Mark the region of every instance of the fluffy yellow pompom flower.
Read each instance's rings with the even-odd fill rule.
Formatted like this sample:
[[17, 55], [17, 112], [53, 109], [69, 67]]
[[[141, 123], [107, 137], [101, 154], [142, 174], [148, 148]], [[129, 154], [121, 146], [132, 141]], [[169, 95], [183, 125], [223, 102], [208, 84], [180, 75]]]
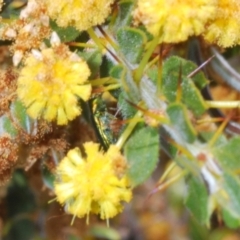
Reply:
[[202, 33], [204, 29], [206, 22], [210, 19], [214, 17], [215, 13], [216, 0], [150, 0], [138, 0], [137, 7], [133, 13], [134, 18], [136, 25], [140, 22], [144, 24], [148, 31], [155, 36], [160, 36], [160, 42], [175, 43], [187, 40], [188, 36], [198, 35]]
[[78, 105], [78, 96], [85, 101], [89, 99], [91, 92], [91, 84], [85, 84], [90, 74], [90, 71], [85, 61], [82, 60], [77, 54], [70, 52], [67, 46], [60, 44], [60, 45], [45, 49], [41, 51], [33, 50], [25, 62], [25, 66], [22, 68], [18, 82], [17, 94], [19, 98], [27, 108], [27, 112], [29, 116], [35, 119], [41, 117], [48, 121], [52, 121], [56, 119], [58, 125], [63, 125], [67, 124], [69, 120], [72, 120], [82, 112]]
[[111, 145], [106, 153], [99, 151], [99, 144], [89, 142], [84, 144], [84, 146], [86, 157], [83, 157], [79, 149], [77, 148], [70, 150], [65, 158], [60, 163], [56, 170], [57, 178], [55, 185], [55, 191], [58, 201], [66, 206], [66, 210], [75, 216], [82, 217], [87, 215], [87, 222], [90, 212], [100, 215], [101, 219], [108, 219], [113, 217], [118, 213], [122, 211], [122, 206], [121, 202], [124, 201], [129, 202], [132, 196], [131, 190], [130, 190], [127, 178], [124, 173], [126, 169], [126, 163], [125, 159], [121, 154], [119, 150], [115, 145]]
[[204, 38], [211, 43], [215, 43], [222, 47], [230, 47], [240, 43], [240, 1], [238, 0], [219, 0], [218, 2], [217, 13], [216, 18], [208, 23], [206, 32], [204, 34]]
[[110, 7], [114, 0], [70, 0], [72, 1], [66, 0], [56, 0], [52, 1], [44, 0], [50, 17], [55, 20], [56, 20], [58, 25], [62, 27], [74, 26], [81, 31], [86, 30], [91, 27], [103, 23], [109, 14], [111, 9]]

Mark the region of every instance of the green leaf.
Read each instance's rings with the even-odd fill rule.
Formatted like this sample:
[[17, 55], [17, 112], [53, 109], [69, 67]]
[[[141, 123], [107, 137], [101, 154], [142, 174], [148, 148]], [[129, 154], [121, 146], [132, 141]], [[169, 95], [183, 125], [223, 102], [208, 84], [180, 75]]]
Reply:
[[163, 127], [165, 126], [160, 126], [159, 132], [160, 134], [160, 141], [161, 149], [172, 159], [174, 159], [178, 151], [177, 147], [173, 145], [169, 139], [171, 139], [171, 134], [169, 134], [169, 132]]
[[194, 84], [190, 78], [183, 78], [182, 85], [181, 84], [182, 90], [182, 100], [187, 106], [196, 116], [200, 116], [201, 115], [206, 111], [207, 107], [205, 102], [200, 92]]
[[113, 67], [112, 68], [110, 71], [110, 76], [111, 76], [117, 79], [121, 82], [121, 87], [122, 85], [123, 91], [121, 92], [125, 92], [126, 99], [127, 99], [133, 102], [134, 103], [139, 101], [140, 99], [140, 93], [138, 88], [134, 80], [133, 79], [131, 72], [126, 69], [121, 65], [117, 65]]
[[220, 145], [213, 149], [214, 153], [214, 154], [217, 158], [218, 161], [223, 169], [227, 170], [232, 171], [240, 170], [240, 153], [239, 149], [240, 143], [240, 137], [238, 136], [229, 140], [227, 143], [223, 144]]
[[128, 173], [131, 180], [134, 186], [138, 185], [142, 183], [147, 179], [148, 179], [156, 167], [158, 161], [160, 144], [159, 139], [158, 129], [149, 127], [144, 127], [134, 133], [131, 137], [126, 144], [124, 148], [124, 152], [129, 164], [129, 169]]
[[93, 50], [95, 51], [85, 52], [78, 52], [78, 55], [84, 59], [87, 63], [90, 69], [91, 73], [91, 74], [90, 78], [94, 78], [98, 73], [100, 68], [100, 66], [102, 63], [102, 55], [100, 51], [98, 50]]
[[185, 105], [183, 105], [179, 103], [172, 103], [174, 104], [170, 104], [167, 109], [167, 113], [170, 118], [171, 122], [174, 126], [174, 127], [180, 134], [184, 140], [190, 143], [194, 142], [194, 141], [196, 138], [196, 132], [191, 123], [187, 112], [184, 106]]
[[109, 75], [113, 77], [113, 78], [120, 79], [122, 78], [124, 73], [124, 69], [123, 66], [119, 65], [116, 65], [112, 67], [109, 73]]
[[11, 135], [9, 136], [15, 137], [17, 134], [17, 130], [13, 125], [10, 119], [8, 118], [10, 117], [8, 117], [4, 115], [4, 117], [3, 115], [0, 119], [0, 124], [1, 134], [6, 132], [7, 133]]
[[17, 100], [12, 103], [10, 109], [11, 107], [11, 114], [13, 118], [13, 119], [19, 127], [21, 127], [26, 133], [30, 134], [35, 131], [34, 130], [36, 126], [35, 125], [37, 124], [35, 124], [37, 120], [34, 120], [29, 117], [26, 112], [26, 109], [20, 101]]
[[133, 1], [125, 0], [127, 1], [121, 1], [118, 5], [118, 13], [116, 19], [114, 23], [113, 30], [117, 31], [119, 28], [130, 25], [132, 20], [132, 14], [133, 8], [134, 6]]
[[189, 227], [189, 239], [194, 240], [207, 240], [208, 238], [209, 231], [205, 225], [199, 223], [196, 219], [192, 217], [190, 220]]
[[117, 32], [117, 33], [116, 37], [119, 44], [120, 50], [128, 61], [133, 64], [137, 63], [139, 62], [143, 52], [144, 46], [147, 40], [147, 39], [144, 33], [140, 30], [133, 28], [127, 27], [123, 27], [125, 28], [120, 28]]
[[26, 112], [26, 109], [20, 101], [16, 101], [12, 103], [11, 108], [12, 113], [16, 121], [21, 125], [23, 129], [27, 130], [27, 132], [30, 132], [29, 122], [30, 120]]
[[42, 177], [44, 185], [50, 189], [53, 190], [54, 188], [55, 175], [51, 172], [49, 170], [46, 166], [43, 166], [41, 169]]
[[240, 187], [240, 183], [239, 179], [235, 176], [232, 175], [225, 172], [223, 176], [225, 181], [224, 181], [223, 185], [224, 189], [228, 195], [229, 206], [226, 205], [231, 214], [239, 219], [240, 219], [240, 190], [239, 192]]
[[188, 193], [185, 202], [186, 206], [190, 211], [193, 215], [200, 223], [207, 224], [209, 220], [208, 205], [208, 195], [207, 190], [203, 181], [200, 180], [200, 178], [194, 177], [191, 176], [188, 182]]
[[[171, 56], [164, 62], [163, 67], [163, 76], [165, 77], [169, 76], [170, 77], [171, 73], [175, 73], [179, 74], [179, 68], [181, 65], [182, 69], [182, 76], [186, 77], [199, 67], [194, 63], [185, 59], [181, 58], [177, 56]], [[205, 87], [208, 83], [209, 82], [204, 75], [204, 73], [200, 71], [191, 78], [198, 88], [201, 89]]]
[[101, 78], [105, 77], [109, 77], [111, 69], [114, 67], [116, 63], [115, 62], [113, 59], [109, 58], [106, 56], [102, 56], [102, 63], [100, 67], [100, 76]]
[[73, 27], [71, 26], [65, 27], [67, 28], [59, 27], [56, 22], [52, 21], [50, 21], [50, 23], [51, 29], [57, 33], [61, 40], [61, 42], [69, 42], [75, 40], [80, 34], [80, 32]]
[[157, 84], [157, 80], [159, 75], [159, 71], [157, 66], [154, 65], [150, 68], [146, 69], [146, 73], [149, 78], [156, 84]]
[[223, 219], [225, 223], [228, 228], [235, 229], [239, 227], [240, 225], [240, 219], [233, 216], [232, 215], [230, 212], [225, 209], [223, 209], [222, 213]]
[[[190, 78], [186, 77], [197, 67], [194, 63], [185, 60], [174, 56], [166, 60], [163, 65], [162, 76], [162, 90], [164, 95], [168, 100], [170, 102], [175, 102], [179, 86], [181, 83], [182, 93], [182, 102], [186, 104], [189, 109], [191, 109], [196, 116], [203, 114], [207, 107], [203, 98], [200, 92], [197, 87], [201, 88], [207, 84], [207, 81], [202, 72], [197, 73], [194, 77]], [[180, 67], [182, 71], [180, 76]], [[181, 77], [180, 82], [178, 79]]]
[[[26, 109], [20, 101], [17, 100], [13, 102], [10, 107], [12, 120], [8, 116], [4, 116], [0, 118], [0, 130], [1, 128], [8, 133], [13, 137], [17, 136], [18, 130], [16, 127], [16, 125], [27, 133], [30, 134], [33, 130], [35, 121], [28, 116], [26, 112]], [[15, 125], [13, 123], [14, 121]]]
[[119, 96], [118, 101], [118, 109], [121, 109], [121, 114], [122, 114], [124, 119], [128, 119], [132, 117], [136, 114], [137, 110], [126, 101], [127, 97], [126, 93], [123, 91], [122, 91]]
[[125, 73], [125, 78], [122, 78], [121, 81], [122, 87], [124, 91], [125, 91], [129, 98], [129, 100], [133, 102], [134, 103], [138, 103], [140, 100], [140, 92], [138, 87], [132, 76], [131, 72], [127, 71]]
[[117, 231], [115, 229], [107, 227], [108, 226], [99, 226], [101, 225], [97, 226], [97, 225], [90, 228], [90, 232], [91, 236], [92, 236], [103, 239], [114, 240], [120, 240], [121, 238], [121, 237]]

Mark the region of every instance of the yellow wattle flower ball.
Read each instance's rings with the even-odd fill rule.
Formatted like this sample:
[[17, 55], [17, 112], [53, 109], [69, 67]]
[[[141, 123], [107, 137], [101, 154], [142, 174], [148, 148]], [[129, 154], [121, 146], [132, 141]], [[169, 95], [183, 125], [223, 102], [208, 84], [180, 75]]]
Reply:
[[240, 1], [238, 0], [219, 0], [218, 3], [217, 10], [217, 14], [215, 18], [207, 24], [207, 28], [205, 32], [204, 33], [204, 39], [211, 43], [215, 43], [220, 46], [225, 48], [227, 47], [231, 47], [235, 45], [240, 44]]
[[20, 75], [18, 81], [17, 95], [27, 109], [27, 112], [29, 116], [35, 119], [41, 117], [48, 121], [56, 120], [58, 125], [63, 125], [67, 124], [69, 120], [72, 120], [80, 114], [81, 110], [78, 104], [78, 97], [86, 101], [89, 99], [91, 92], [91, 85], [86, 83], [87, 80], [90, 75], [90, 71], [87, 64], [77, 54], [70, 52], [66, 45], [60, 44], [60, 45], [45, 49], [41, 51], [33, 50], [26, 60], [25, 65], [20, 72]]
[[86, 30], [91, 27], [103, 23], [109, 14], [111, 10], [111, 5], [115, 0], [87, 0], [89, 1], [83, 0], [56, 0], [52, 1], [44, 0], [49, 15], [52, 19], [56, 20], [58, 25], [62, 27], [72, 26], [76, 27], [80, 31]]
[[214, 17], [216, 12], [215, 5], [216, 7], [217, 0], [150, 0], [137, 0], [137, 7], [133, 13], [135, 24], [142, 23], [153, 36], [159, 36], [159, 42], [172, 43], [176, 43], [187, 40], [191, 36], [200, 34], [204, 31], [206, 22]]
[[[100, 214], [101, 219], [108, 219], [113, 217], [122, 211], [122, 201], [129, 202], [132, 196], [132, 193], [129, 187], [128, 179], [125, 174], [126, 167], [126, 161], [116, 146], [112, 145], [110, 147], [106, 153], [99, 151], [99, 144], [89, 142], [84, 144], [84, 146], [86, 157], [83, 157], [79, 149], [77, 148], [70, 150], [65, 158], [60, 163], [56, 170], [57, 179], [55, 183], [55, 192], [57, 197], [57, 201], [66, 206], [66, 210], [75, 216], [80, 217], [87, 215], [87, 222], [89, 217], [90, 212], [97, 214]], [[121, 167], [119, 171], [119, 166], [124, 166], [125, 166], [125, 170]]]

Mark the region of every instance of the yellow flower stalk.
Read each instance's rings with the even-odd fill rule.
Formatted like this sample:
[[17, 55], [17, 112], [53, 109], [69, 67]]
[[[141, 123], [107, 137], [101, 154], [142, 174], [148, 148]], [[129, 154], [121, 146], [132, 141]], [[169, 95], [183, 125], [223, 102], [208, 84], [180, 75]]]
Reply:
[[57, 179], [55, 183], [55, 192], [57, 197], [57, 201], [66, 206], [67, 211], [73, 215], [81, 218], [87, 215], [87, 223], [90, 212], [97, 214], [100, 214], [101, 219], [108, 219], [113, 217], [122, 211], [122, 201], [129, 202], [132, 196], [131, 189], [130, 191], [128, 180], [125, 174], [126, 168], [126, 163], [125, 159], [121, 154], [117, 146], [111, 145], [106, 153], [99, 151], [99, 144], [91, 142], [86, 142], [84, 146], [86, 157], [83, 156], [78, 148], [70, 150], [67, 155], [60, 163], [56, 170]]
[[159, 42], [172, 43], [176, 43], [187, 40], [189, 36], [197, 35], [201, 34], [204, 30], [206, 22], [215, 17], [216, 9], [215, 9], [217, 1], [215, 0], [150, 0], [138, 0], [137, 7], [133, 13], [135, 24], [142, 23], [153, 36], [159, 36]]
[[[77, 54], [70, 52], [67, 46], [63, 44], [56, 44], [51, 48], [46, 48], [41, 51], [33, 50], [32, 52], [27, 58], [25, 62], [25, 66], [21, 69], [18, 81], [17, 95], [26, 107], [29, 116], [35, 119], [41, 117], [48, 121], [52, 121], [56, 120], [58, 125], [64, 125], [68, 123], [68, 121], [72, 120], [80, 114], [81, 110], [78, 104], [78, 97], [85, 101], [89, 99], [91, 92], [91, 85], [87, 83], [87, 80], [90, 75], [90, 71], [85, 61], [80, 58]], [[54, 38], [51, 39], [54, 43]]]
[[80, 31], [86, 30], [91, 27], [103, 23], [109, 14], [111, 9], [111, 5], [115, 0], [88, 0], [90, 1], [82, 0], [71, 0], [73, 1], [65, 0], [58, 0], [52, 1], [44, 0], [50, 17], [55, 20], [56, 20], [58, 25], [62, 27], [72, 26], [76, 27]]
[[207, 29], [204, 33], [204, 37], [207, 41], [211, 43], [215, 43], [220, 46], [225, 48], [240, 44], [240, 14], [239, 16], [240, 10], [240, 1], [238, 0], [219, 0], [218, 3], [217, 10], [217, 14], [215, 18], [207, 24]]

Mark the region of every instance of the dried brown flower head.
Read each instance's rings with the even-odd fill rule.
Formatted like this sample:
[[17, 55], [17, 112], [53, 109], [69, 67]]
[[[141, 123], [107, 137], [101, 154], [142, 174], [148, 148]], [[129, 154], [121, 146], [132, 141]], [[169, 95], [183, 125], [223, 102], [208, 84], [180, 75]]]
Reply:
[[18, 145], [15, 141], [15, 140], [10, 137], [10, 136], [6, 134], [0, 137], [0, 184], [2, 184], [4, 183], [10, 178], [11, 174], [12, 171], [18, 159]]
[[13, 72], [12, 68], [7, 70], [1, 70], [0, 73], [0, 116], [7, 112], [8, 112], [10, 103], [15, 99], [16, 83], [17, 74]]
[[28, 1], [27, 7], [23, 9], [20, 14], [20, 18], [12, 21], [10, 24], [6, 24], [1, 30], [1, 38], [10, 40], [14, 42], [10, 49], [13, 53], [13, 62], [16, 67], [19, 64], [25, 55], [31, 50], [40, 47], [43, 42], [43, 39], [50, 37], [51, 30], [49, 24], [49, 18], [46, 13], [46, 9], [41, 1], [30, 0], [32, 1]]

